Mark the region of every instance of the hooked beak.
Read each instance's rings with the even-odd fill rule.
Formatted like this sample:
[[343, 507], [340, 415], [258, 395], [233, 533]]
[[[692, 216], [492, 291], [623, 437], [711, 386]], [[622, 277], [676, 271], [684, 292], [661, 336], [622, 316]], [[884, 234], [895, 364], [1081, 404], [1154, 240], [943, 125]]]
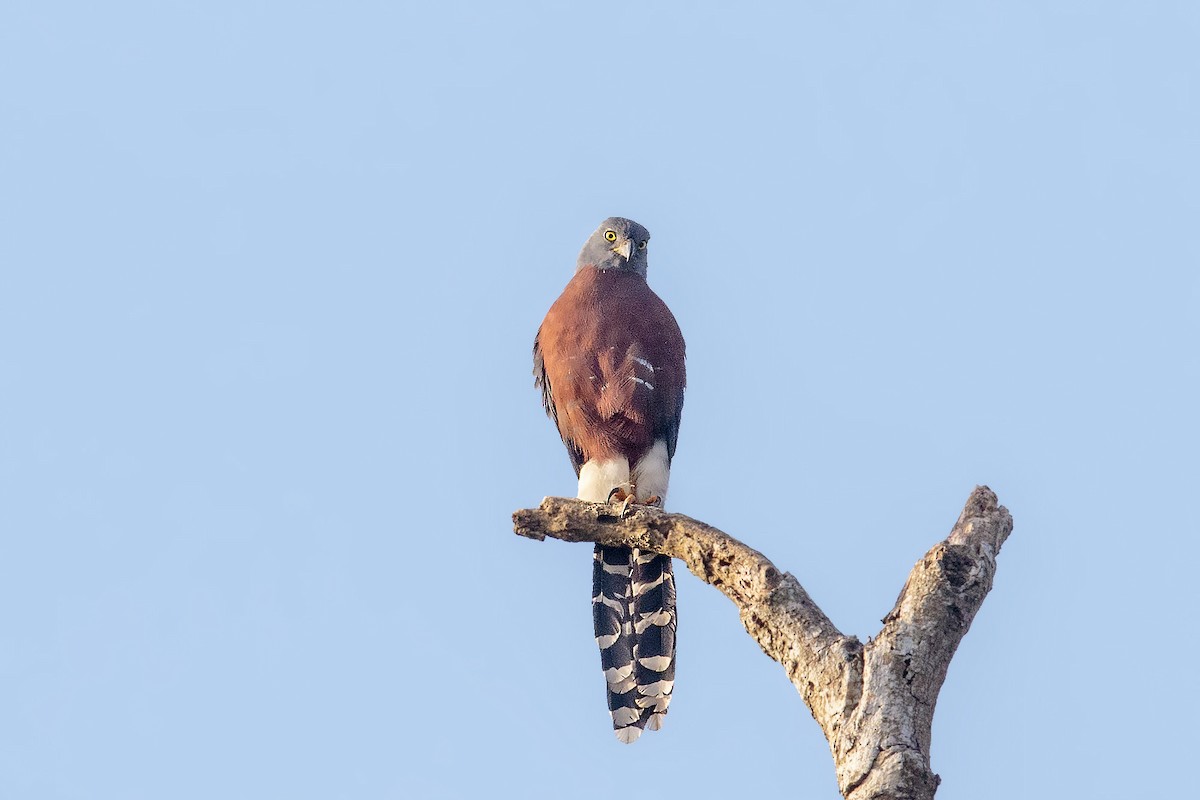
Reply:
[[612, 251], [623, 257], [627, 261], [629, 260], [632, 249], [632, 242], [630, 239], [626, 239], [617, 246], [612, 248]]

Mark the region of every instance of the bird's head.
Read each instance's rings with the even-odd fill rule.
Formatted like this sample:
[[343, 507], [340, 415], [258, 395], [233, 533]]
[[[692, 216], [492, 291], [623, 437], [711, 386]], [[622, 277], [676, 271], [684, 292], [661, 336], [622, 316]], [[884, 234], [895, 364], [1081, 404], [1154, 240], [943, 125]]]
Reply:
[[630, 271], [645, 277], [647, 272], [647, 253], [650, 234], [643, 226], [631, 220], [619, 217], [605, 219], [583, 246], [578, 258], [577, 269], [592, 268]]

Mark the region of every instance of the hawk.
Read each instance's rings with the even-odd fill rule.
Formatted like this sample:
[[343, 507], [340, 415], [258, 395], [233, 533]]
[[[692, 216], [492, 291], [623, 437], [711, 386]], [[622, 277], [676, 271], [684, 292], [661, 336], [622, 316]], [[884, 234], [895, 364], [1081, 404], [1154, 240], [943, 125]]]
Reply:
[[[578, 498], [594, 502], [619, 501], [662, 505], [667, 492], [670, 466], [676, 448], [685, 388], [685, 344], [674, 315], [646, 283], [649, 231], [632, 220], [616, 217], [606, 219], [582, 246], [573, 278], [545, 315], [533, 347], [535, 384], [541, 388], [546, 412], [556, 424], [578, 478]], [[635, 741], [644, 729], [659, 730], [673, 690], [677, 612], [671, 558], [654, 553], [597, 545], [594, 552], [592, 601], [595, 635], [607, 684], [608, 704], [617, 738], [626, 744]]]

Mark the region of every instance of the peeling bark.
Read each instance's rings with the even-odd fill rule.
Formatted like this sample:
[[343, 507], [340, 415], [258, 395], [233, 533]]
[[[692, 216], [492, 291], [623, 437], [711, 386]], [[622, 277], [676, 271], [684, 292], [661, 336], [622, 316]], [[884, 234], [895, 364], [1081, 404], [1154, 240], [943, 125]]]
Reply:
[[682, 560], [693, 574], [722, 591], [738, 607], [743, 625], [768, 656], [780, 663], [829, 740], [841, 793], [849, 800], [930, 800], [940, 780], [930, 769], [930, 740], [934, 709], [950, 660], [991, 588], [999, 551], [1012, 529], [1012, 518], [989, 488], [976, 487], [948, 537], [934, 546], [915, 566], [877, 636], [866, 644], [840, 632], [790, 573], [782, 572], [764, 555], [719, 530], [687, 516], [636, 505], [624, 519], [617, 516], [612, 506], [562, 498], [545, 498], [540, 507], [513, 513], [514, 531], [521, 536], [542, 541], [547, 536], [569, 542], [589, 542], [647, 549]]

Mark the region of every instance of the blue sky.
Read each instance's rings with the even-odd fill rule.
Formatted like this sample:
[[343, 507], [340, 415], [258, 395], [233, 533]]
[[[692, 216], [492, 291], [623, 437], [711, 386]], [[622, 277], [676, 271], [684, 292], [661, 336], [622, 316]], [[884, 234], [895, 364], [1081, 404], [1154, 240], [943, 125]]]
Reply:
[[1200, 312], [1200, 55], [1200, 14], [1192, 3], [1110, 3], [716, 4], [111, 3], [8, 2], [0, 14], [0, 797], [33, 798], [608, 798], [615, 787], [661, 786], [681, 796], [774, 792], [837, 798], [828, 748], [782, 671], [743, 633], [731, 604], [690, 576], [681, 576], [678, 685], [666, 729], [626, 748], [611, 736], [590, 628], [589, 548], [515, 539], [508, 514], [574, 488], [568, 461], [531, 385], [529, 345], [586, 237], [606, 215], [634, 217], [653, 232], [649, 281], [674, 310], [689, 344], [689, 386], [669, 505], [739, 536], [796, 575], [843, 632], [872, 636], [916, 559], [946, 533], [975, 483], [990, 484], [1016, 518], [992, 592], [952, 665], [936, 713], [932, 763], [944, 780], [938, 799], [1169, 795], [1195, 748], [1195, 584]]

